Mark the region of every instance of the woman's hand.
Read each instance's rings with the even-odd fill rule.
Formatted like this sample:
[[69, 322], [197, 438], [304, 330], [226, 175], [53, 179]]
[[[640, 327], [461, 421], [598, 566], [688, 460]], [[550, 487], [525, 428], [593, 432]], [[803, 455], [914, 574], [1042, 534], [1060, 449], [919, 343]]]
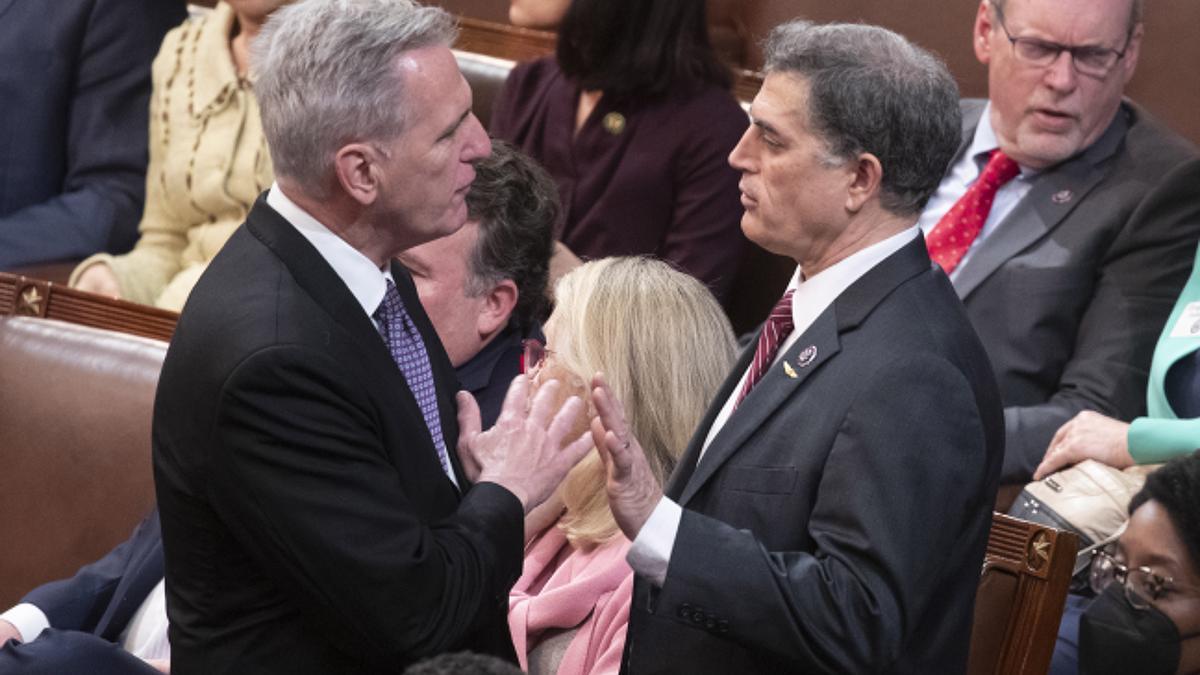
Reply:
[[1034, 474], [1034, 479], [1038, 480], [1062, 468], [1076, 464], [1086, 459], [1093, 459], [1112, 467], [1122, 469], [1133, 465], [1134, 461], [1129, 452], [1127, 438], [1129, 424], [1091, 411], [1085, 411], [1078, 414], [1059, 429], [1049, 445], [1046, 455]]
[[75, 285], [76, 289], [116, 298], [121, 298], [120, 285], [110, 266], [101, 262], [97, 262], [88, 266], [79, 277]]

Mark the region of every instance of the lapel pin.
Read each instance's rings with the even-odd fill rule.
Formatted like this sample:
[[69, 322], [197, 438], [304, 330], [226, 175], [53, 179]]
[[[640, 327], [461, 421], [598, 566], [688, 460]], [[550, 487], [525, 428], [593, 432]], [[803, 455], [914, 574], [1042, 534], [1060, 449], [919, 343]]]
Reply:
[[1071, 201], [1073, 198], [1073, 192], [1070, 190], [1062, 190], [1052, 194], [1052, 202], [1056, 204], [1064, 204]]
[[797, 357], [797, 365], [801, 368], [807, 367], [809, 365], [814, 361], [817, 355], [817, 349], [815, 345], [810, 345], [801, 351]]
[[603, 128], [612, 135], [619, 135], [624, 131], [626, 124], [626, 119], [620, 112], [610, 112], [603, 117], [602, 124]]
[[785, 360], [783, 362], [783, 368], [786, 375], [790, 378], [794, 379], [798, 377], [798, 376], [794, 368]]

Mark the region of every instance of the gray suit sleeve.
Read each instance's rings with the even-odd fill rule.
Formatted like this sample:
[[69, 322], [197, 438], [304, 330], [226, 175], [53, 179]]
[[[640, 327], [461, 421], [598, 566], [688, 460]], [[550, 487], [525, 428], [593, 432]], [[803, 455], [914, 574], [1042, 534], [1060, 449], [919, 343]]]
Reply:
[[1025, 482], [1040, 462], [1056, 430], [1080, 411], [1091, 410], [1128, 422], [1144, 412], [1150, 358], [1160, 332], [1189, 273], [1200, 234], [1200, 159], [1180, 164], [1159, 179], [1132, 210], [1123, 228], [1099, 261], [1094, 293], [1083, 315], [1074, 350], [1054, 395], [1044, 404], [1005, 409], [1007, 443], [1001, 482]]

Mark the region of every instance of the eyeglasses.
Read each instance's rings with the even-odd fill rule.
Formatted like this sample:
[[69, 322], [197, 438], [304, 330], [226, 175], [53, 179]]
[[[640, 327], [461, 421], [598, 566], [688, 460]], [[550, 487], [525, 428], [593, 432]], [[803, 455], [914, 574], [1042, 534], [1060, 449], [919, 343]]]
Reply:
[[997, 15], [1001, 27], [1012, 46], [1016, 57], [1029, 65], [1037, 67], [1047, 67], [1054, 63], [1062, 52], [1069, 52], [1075, 69], [1081, 74], [1097, 78], [1104, 78], [1111, 70], [1126, 55], [1132, 35], [1132, 26], [1126, 36], [1125, 47], [1120, 50], [1090, 45], [1072, 46], [1030, 37], [1014, 37], [1007, 28], [1003, 12], [997, 4], [990, 3]]
[[554, 353], [553, 350], [547, 349], [542, 342], [533, 338], [522, 340], [523, 354], [522, 353], [521, 373], [528, 373], [544, 365], [547, 355]]
[[1089, 583], [1092, 590], [1098, 595], [1114, 581], [1123, 584], [1126, 597], [1132, 606], [1139, 610], [1149, 609], [1153, 602], [1164, 598], [1173, 592], [1190, 591], [1190, 594], [1200, 594], [1200, 590], [1178, 584], [1170, 577], [1161, 576], [1146, 566], [1131, 568], [1119, 561], [1108, 550], [1098, 550], [1093, 553], [1089, 577]]

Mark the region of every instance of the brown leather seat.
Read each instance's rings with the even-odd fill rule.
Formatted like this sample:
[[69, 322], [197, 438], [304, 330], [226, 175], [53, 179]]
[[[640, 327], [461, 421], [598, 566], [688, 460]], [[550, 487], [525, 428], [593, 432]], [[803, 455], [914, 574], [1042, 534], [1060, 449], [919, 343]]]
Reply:
[[150, 463], [150, 427], [155, 388], [167, 346], [166, 342], [47, 319], [0, 315], [0, 514], [0, 538], [4, 552], [0, 557], [0, 607], [9, 607], [35, 585], [73, 574], [78, 567], [97, 558], [128, 537], [134, 525], [152, 508], [154, 497]]
[[497, 97], [515, 62], [507, 59], [470, 52], [454, 50], [459, 67], [472, 90], [473, 98], [472, 111], [486, 129], [489, 125], [491, 114]]
[[977, 593], [968, 669], [969, 675], [1043, 675], [1049, 668], [1078, 546], [1078, 537], [1072, 533], [1060, 531], [995, 512], [983, 569]]

